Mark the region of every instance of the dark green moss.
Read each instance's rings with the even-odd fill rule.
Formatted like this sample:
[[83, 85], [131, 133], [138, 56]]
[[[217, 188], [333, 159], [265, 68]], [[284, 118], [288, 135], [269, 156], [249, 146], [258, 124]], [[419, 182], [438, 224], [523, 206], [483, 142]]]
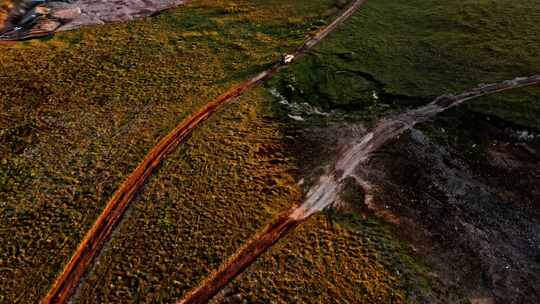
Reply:
[[[394, 104], [418, 104], [436, 96], [448, 93], [457, 93], [482, 83], [495, 82], [540, 72], [540, 48], [538, 14], [540, 4], [534, 2], [496, 1], [492, 0], [455, 2], [434, 0], [426, 1], [383, 1], [371, 1], [338, 31], [320, 45], [310, 58], [296, 65], [282, 80], [283, 91], [293, 98], [324, 106], [341, 107], [346, 104], [351, 109], [365, 110], [374, 101], [369, 94], [373, 87], [378, 87], [383, 98], [383, 102]], [[513, 122], [536, 128], [540, 127], [540, 89], [532, 88], [485, 98], [473, 102], [469, 107], [475, 111], [498, 116]]]

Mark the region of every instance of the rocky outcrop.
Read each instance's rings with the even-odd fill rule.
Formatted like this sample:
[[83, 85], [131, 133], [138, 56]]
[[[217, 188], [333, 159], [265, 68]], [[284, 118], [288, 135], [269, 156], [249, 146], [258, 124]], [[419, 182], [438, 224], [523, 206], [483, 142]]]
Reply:
[[[49, 35], [55, 32], [75, 29], [82, 26], [103, 24], [113, 22], [122, 22], [152, 15], [164, 10], [183, 4], [185, 0], [115, 0], [113, 1], [99, 0], [60, 1], [40, 0], [19, 1], [13, 10], [11, 10], [3, 31], [0, 31], [0, 40], [18, 40], [41, 36]], [[0, 13], [0, 25], [1, 23], [1, 11]]]
[[82, 26], [126, 21], [142, 17], [150, 16], [166, 9], [174, 7], [183, 4], [185, 0], [118, 0], [114, 1], [100, 0], [80, 0], [66, 7], [57, 9], [57, 14], [65, 14], [69, 15], [69, 9], [73, 10], [76, 9], [81, 12], [77, 15], [71, 15], [72, 19], [61, 26], [58, 30], [69, 30]]

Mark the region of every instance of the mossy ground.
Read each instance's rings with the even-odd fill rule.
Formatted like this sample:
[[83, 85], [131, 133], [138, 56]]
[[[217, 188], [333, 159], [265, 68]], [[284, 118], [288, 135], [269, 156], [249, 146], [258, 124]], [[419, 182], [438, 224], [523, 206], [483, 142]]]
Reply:
[[[281, 79], [282, 87], [291, 100], [312, 102], [327, 107], [354, 109], [367, 112], [385, 103], [395, 106], [425, 103], [429, 99], [442, 94], [457, 93], [482, 83], [496, 82], [520, 76], [527, 76], [540, 72], [540, 38], [537, 34], [540, 30], [540, 4], [533, 1], [526, 2], [485, 0], [481, 1], [397, 1], [371, 1], [348, 21], [343, 28], [321, 44], [313, 53], [310, 59], [300, 62]], [[531, 88], [510, 93], [496, 95], [476, 100], [468, 107], [474, 111], [497, 116], [515, 123], [534, 128], [540, 128], [540, 88]], [[372, 93], [379, 88], [380, 100], [372, 99]]]
[[[0, 46], [0, 157], [0, 301], [10, 303], [34, 303], [44, 294], [118, 185], [155, 143], [184, 117], [226, 88], [268, 65], [282, 52], [298, 45], [309, 31], [323, 25], [344, 1], [238, 1], [204, 0], [149, 18], [128, 23], [108, 25], [59, 34], [51, 38]], [[258, 90], [210, 121], [167, 161], [145, 190], [80, 290], [79, 302], [172, 301], [193, 286], [276, 213], [301, 198], [291, 176], [296, 172], [294, 158], [282, 148], [283, 135], [268, 106], [264, 106], [267, 95]], [[363, 236], [340, 227], [335, 234], [318, 219], [311, 224], [329, 240], [343, 238], [350, 251], [342, 249], [337, 254], [353, 264], [345, 274], [326, 268], [327, 274], [337, 275], [333, 285], [325, 285], [332, 296], [351, 301], [363, 290], [340, 290], [343, 281], [350, 280], [346, 288], [355, 287], [351, 276], [361, 261], [353, 259], [361, 247], [354, 243]], [[365, 255], [366, 268], [373, 280], [363, 282], [368, 299], [403, 299], [406, 293], [401, 282], [385, 265], [385, 260]], [[319, 270], [333, 252], [330, 246], [316, 256], [291, 243], [296, 255], [289, 272], [282, 272], [270, 289], [248, 295], [262, 299], [279, 298], [290, 303], [297, 291], [286, 292], [289, 282], [297, 276], [295, 261], [311, 259]], [[301, 283], [312, 290], [327, 279], [314, 271]], [[308, 246], [319, 248], [308, 233]], [[330, 294], [317, 293], [322, 300]], [[270, 259], [285, 253], [275, 252]]]

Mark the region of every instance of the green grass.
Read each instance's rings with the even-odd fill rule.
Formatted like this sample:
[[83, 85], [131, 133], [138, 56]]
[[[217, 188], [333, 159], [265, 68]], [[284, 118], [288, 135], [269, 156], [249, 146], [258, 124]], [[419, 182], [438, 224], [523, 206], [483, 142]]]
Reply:
[[[389, 95], [386, 102], [396, 105], [425, 102], [429, 98], [448, 93], [457, 93], [482, 83], [496, 82], [515, 77], [531, 75], [540, 71], [540, 44], [539, 31], [540, 5], [533, 1], [526, 2], [485, 0], [481, 1], [398, 1], [383, 0], [370, 2], [337, 32], [321, 44], [311, 58], [300, 63], [282, 80], [293, 92], [284, 91], [294, 100], [303, 100], [329, 107], [352, 109], [367, 111], [374, 101], [370, 96], [374, 87], [380, 86], [383, 92]], [[540, 92], [538, 87], [476, 100], [471, 104], [471, 109], [503, 118], [516, 123], [540, 129]]]

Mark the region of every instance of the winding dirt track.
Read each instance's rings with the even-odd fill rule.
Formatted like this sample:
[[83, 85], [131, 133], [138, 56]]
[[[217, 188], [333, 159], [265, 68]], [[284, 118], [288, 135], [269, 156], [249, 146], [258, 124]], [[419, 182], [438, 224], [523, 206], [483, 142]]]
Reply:
[[[74, 292], [93, 260], [99, 253], [126, 211], [130, 203], [154, 171], [166, 157], [170, 153], [176, 149], [196, 127], [207, 119], [222, 106], [232, 101], [248, 90], [269, 79], [280, 70], [304, 56], [306, 52], [327, 36], [364, 4], [368, 0], [356, 0], [337, 18], [330, 24], [315, 35], [298, 48], [291, 59], [286, 62], [280, 61], [265, 71], [232, 88], [205, 105], [204, 107], [185, 119], [156, 145], [116, 191], [94, 224], [84, 237], [68, 263], [55, 281], [47, 295], [42, 299], [41, 304], [56, 303], [66, 303]], [[272, 244], [262, 246], [262, 252]], [[286, 232], [296, 225], [293, 225], [285, 230]], [[280, 238], [281, 232], [276, 239]]]
[[280, 214], [258, 234], [237, 251], [234, 255], [215, 272], [200, 284], [198, 288], [189, 293], [185, 298], [177, 302], [177, 304], [199, 304], [206, 303], [215, 295], [227, 284], [254, 262], [259, 256], [265, 252], [284, 236], [291, 231], [304, 220], [291, 215], [297, 210], [297, 206], [285, 211]]
[[400, 134], [448, 109], [459, 105], [468, 100], [482, 96], [510, 90], [522, 87], [540, 84], [540, 75], [534, 75], [529, 77], [521, 77], [499, 83], [486, 85], [473, 89], [458, 95], [446, 95], [439, 97], [427, 105], [387, 119], [382, 119], [373, 130], [361, 138], [341, 155], [334, 167], [328, 174], [323, 175], [307, 194], [303, 204], [292, 208], [280, 214], [258, 234], [248, 241], [232, 256], [181, 300], [176, 304], [195, 304], [206, 303], [233, 279], [251, 265], [255, 260], [289, 232], [312, 215], [330, 206], [338, 197], [341, 184], [346, 177], [354, 177], [366, 192], [366, 200], [370, 200], [371, 194], [368, 185], [354, 174], [354, 170], [366, 162], [371, 154], [379, 149], [386, 143]]
[[87, 233], [61, 274], [57, 278], [49, 292], [41, 303], [65, 303], [73, 293], [94, 258], [98, 254], [125, 212], [129, 204], [162, 161], [201, 123], [207, 119], [221, 106], [239, 96], [247, 90], [274, 74], [282, 65], [276, 65], [270, 69], [245, 82], [221, 95], [187, 118], [157, 144], [117, 190], [104, 209], [92, 227]]

